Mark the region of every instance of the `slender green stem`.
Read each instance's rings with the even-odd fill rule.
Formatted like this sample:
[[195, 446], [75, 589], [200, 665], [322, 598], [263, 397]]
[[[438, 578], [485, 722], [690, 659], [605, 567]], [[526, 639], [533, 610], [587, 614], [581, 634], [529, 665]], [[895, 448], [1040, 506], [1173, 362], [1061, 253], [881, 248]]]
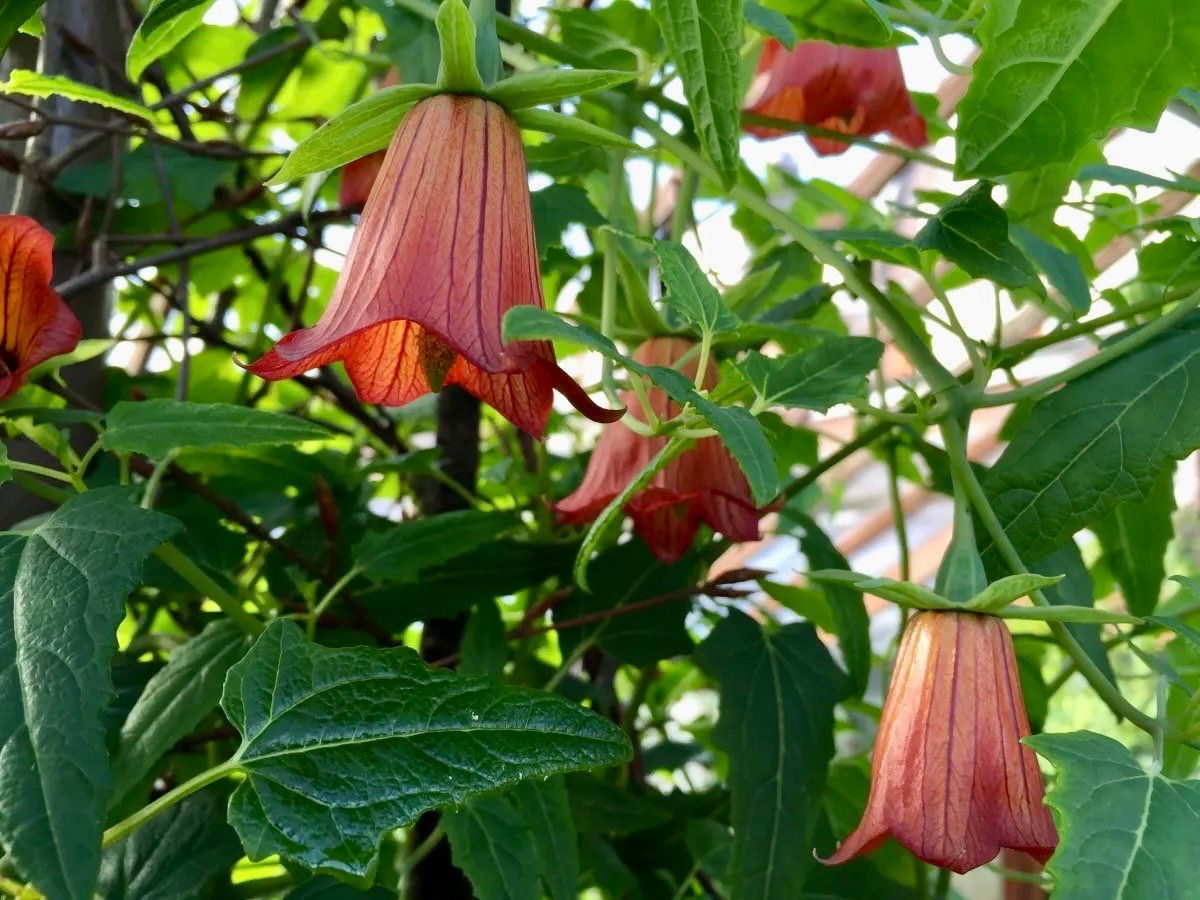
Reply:
[[902, 580], [909, 581], [911, 577], [911, 560], [905, 513], [899, 488], [899, 479], [895, 441], [889, 441], [887, 445], [886, 460], [888, 475], [889, 500], [892, 510], [900, 556], [900, 571]]
[[878, 422], [864, 430], [857, 436], [788, 484], [783, 491], [783, 495], [788, 498], [794, 497], [815, 483], [820, 477], [852, 455], [889, 432], [894, 425], [887, 422]]
[[60, 489], [46, 483], [23, 472], [14, 466], [13, 482], [26, 491], [52, 503], [60, 504], [66, 502], [72, 495]]
[[320, 619], [338, 597], [343, 589], [362, 572], [356, 567], [352, 567], [349, 571], [344, 574], [340, 579], [331, 586], [324, 596], [313, 609], [308, 617], [307, 628], [309, 639], [313, 638]]
[[[610, 231], [605, 231], [601, 295], [601, 334], [611, 339], [616, 329], [617, 292], [618, 288], [618, 236]], [[613, 198], [623, 194], [625, 177], [625, 154], [620, 151], [613, 151], [610, 157], [609, 170], [608, 197]], [[615, 382], [613, 362], [607, 355], [602, 358], [602, 386], [609, 403], [618, 406], [622, 405]], [[611, 208], [608, 217], [613, 218]]]
[[680, 185], [672, 218], [670, 234], [670, 239], [676, 242], [681, 242], [684, 236], [694, 222], [693, 209], [693, 202], [699, 179], [696, 171], [685, 166], [681, 176]]
[[[960, 481], [991, 539], [1014, 574], [1028, 574], [1028, 570], [1009, 538], [968, 461], [966, 442], [961, 426], [952, 417], [942, 421], [940, 426], [950, 465], [954, 474]], [[1048, 626], [1092, 687], [1111, 709], [1151, 735], [1158, 726], [1156, 721], [1128, 701], [1100, 670], [1064, 624], [1060, 622], [1047, 622]], [[1047, 606], [1052, 605], [1040, 590], [1030, 592], [1030, 598], [1036, 605]]]
[[264, 625], [244, 609], [241, 602], [203, 571], [192, 559], [185, 555], [171, 543], [161, 545], [154, 554], [201, 594], [214, 602], [228, 618], [249, 635], [255, 636], [263, 631]]
[[1000, 393], [979, 394], [972, 398], [972, 405], [977, 408], [1008, 405], [1030, 398], [1039, 397], [1053, 390], [1059, 385], [1071, 382], [1129, 353], [1171, 329], [1200, 305], [1200, 289], [1189, 295], [1168, 313], [1119, 340], [1090, 357], [1056, 374], [1024, 386]]
[[161, 482], [170, 468], [178, 454], [178, 451], [170, 451], [162, 460], [158, 462], [145, 483], [141, 505], [142, 509], [149, 509], [153, 507], [157, 499]]
[[428, 856], [445, 837], [445, 830], [443, 821], [439, 819], [438, 823], [429, 835], [409, 853], [405, 857], [403, 861], [404, 869], [410, 872]]
[[185, 782], [106, 830], [102, 840], [102, 847], [106, 848], [119, 841], [154, 817], [201, 789], [239, 770], [240, 762], [236, 756], [217, 766], [205, 771]]
[[945, 900], [949, 895], [950, 887], [951, 871], [943, 868], [938, 870], [937, 876], [935, 880], [933, 896], [934, 900]]

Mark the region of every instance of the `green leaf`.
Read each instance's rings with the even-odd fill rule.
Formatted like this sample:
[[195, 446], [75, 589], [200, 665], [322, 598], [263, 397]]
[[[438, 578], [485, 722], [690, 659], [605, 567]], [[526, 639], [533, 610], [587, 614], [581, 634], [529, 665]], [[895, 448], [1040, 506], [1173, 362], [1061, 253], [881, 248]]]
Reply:
[[[869, 630], [870, 620], [861, 593], [857, 590], [830, 583], [822, 586], [835, 622], [839, 644], [854, 694], [860, 696], [865, 692], [869, 679], [872, 655]], [[789, 514], [804, 531], [799, 538], [800, 551], [805, 555], [809, 569], [816, 567], [849, 570], [849, 563], [825, 533], [812, 518], [804, 514]]]
[[921, 609], [953, 611], [962, 610], [963, 605], [951, 601], [919, 584], [882, 577], [876, 577], [854, 572], [834, 569], [808, 572], [809, 579], [822, 583], [846, 585], [864, 593], [868, 593], [902, 606]]
[[286, 894], [285, 900], [396, 900], [396, 892], [377, 885], [367, 890], [362, 890], [326, 875], [319, 875], [309, 879]]
[[411, 105], [436, 93], [436, 87], [422, 84], [403, 84], [382, 89], [348, 107], [312, 133], [295, 148], [269, 183], [279, 185], [298, 180], [312, 174], [334, 169], [388, 146]]
[[143, 562], [149, 553], [179, 528], [176, 520], [132, 505], [125, 488], [95, 489], [70, 500], [47, 517], [28, 537], [0, 534], [0, 744], [5, 748], [0, 760], [0, 839], [13, 863], [47, 897], [89, 898], [96, 884], [109, 776], [102, 714], [113, 692], [110, 668], [125, 596], [140, 582]]
[[743, 0], [652, 0], [651, 8], [660, 27], [669, 53], [678, 68], [701, 147], [717, 169], [724, 188], [730, 188], [738, 177], [740, 127], [739, 53], [744, 36]]
[[635, 833], [659, 826], [670, 819], [670, 814], [654, 803], [625, 789], [591, 776], [569, 776], [566, 781], [574, 826], [580, 834], [618, 835]]
[[596, 209], [583, 188], [572, 184], [555, 183], [530, 194], [536, 239], [540, 254], [544, 259], [548, 250], [554, 246], [563, 246], [563, 232], [573, 223], [591, 227], [605, 224], [605, 219]]
[[371, 580], [379, 583], [414, 581], [420, 573], [492, 541], [517, 522], [514, 513], [464, 510], [433, 516], [406, 520], [391, 526], [387, 530], [368, 534], [354, 550], [355, 565]]
[[221, 706], [244, 737], [236, 758], [246, 777], [231, 800], [229, 817], [253, 860], [277, 853], [313, 869], [364, 879], [377, 867], [379, 840], [385, 831], [412, 823], [426, 809], [458, 803], [523, 779], [622, 763], [631, 755], [627, 738], [614, 724], [562, 698], [542, 692], [496, 685], [491, 680], [428, 668], [412, 650], [327, 649], [307, 642], [296, 625], [278, 619], [261, 635], [245, 658], [229, 671]]
[[0, 55], [2, 55], [19, 29], [39, 11], [46, 0], [8, 0], [0, 10]]
[[698, 665], [720, 683], [720, 716], [712, 737], [730, 756], [731, 823], [735, 833], [733, 860], [728, 882], [734, 898], [798, 897], [812, 860], [813, 837], [820, 813], [828, 764], [833, 754], [833, 706], [847, 694], [845, 679], [810, 624], [791, 624], [771, 634], [740, 611], [732, 610], [693, 655]]
[[147, 121], [153, 121], [154, 113], [142, 104], [60, 75], [41, 74], [27, 69], [14, 69], [9, 74], [8, 80], [0, 84], [0, 93], [13, 94], [38, 97], [61, 96], [69, 100], [99, 105]]
[[[602, 551], [589, 565], [586, 590], [579, 589], [554, 607], [553, 616], [556, 623], [593, 613], [614, 609], [652, 597], [686, 589], [696, 584], [698, 568], [694, 555], [670, 564], [659, 563], [641, 541], [631, 541]], [[682, 597], [678, 602], [656, 606], [589, 625], [560, 631], [558, 635], [561, 651], [569, 656], [582, 640], [593, 638], [605, 650], [624, 663], [642, 666], [662, 659], [689, 654], [694, 646], [684, 622], [691, 605]]]
[[539, 896], [539, 868], [537, 854], [527, 825], [509, 800], [502, 796], [485, 796], [468, 801], [461, 809], [446, 813], [443, 818], [455, 865], [465, 873], [478, 900], [524, 900]]
[[1140, 624], [1142, 620], [1137, 617], [1087, 606], [1070, 606], [1064, 605], [1044, 607], [1020, 607], [1012, 606], [997, 610], [992, 613], [1003, 618], [1053, 622], [1092, 624]]
[[788, 19], [783, 13], [770, 9], [751, 0], [747, 0], [744, 11], [747, 24], [762, 33], [775, 38], [789, 51], [793, 48], [797, 40], [797, 34]]
[[1010, 240], [1007, 218], [1002, 208], [991, 199], [992, 185], [987, 182], [980, 182], [960, 196], [949, 202], [923, 227], [914, 240], [917, 247], [936, 250], [973, 277], [987, 279], [1005, 287], [1015, 288], [1037, 283], [1036, 272], [1027, 258]]
[[457, 671], [465, 675], [482, 675], [497, 678], [502, 675], [507, 656], [506, 633], [499, 609], [494, 601], [487, 601], [479, 604], [472, 612], [467, 622], [462, 641], [461, 658]]
[[469, 11], [475, 26], [475, 59], [482, 82], [486, 86], [492, 86], [503, 76], [503, 64], [497, 31], [496, 20], [497, 9], [494, 0], [469, 0]]
[[577, 838], [567, 791], [562, 776], [540, 781], [525, 780], [510, 790], [509, 795], [528, 828], [538, 862], [539, 870], [551, 900], [576, 900], [579, 869]]
[[816, 347], [780, 358], [768, 358], [752, 350], [737, 366], [750, 384], [762, 405], [804, 408], [824, 412], [834, 405], [862, 395], [868, 374], [877, 366], [883, 351], [883, 344], [874, 338], [831, 336], [822, 340]]
[[732, 454], [747, 478], [755, 504], [762, 506], [770, 503], [780, 494], [780, 482], [774, 453], [761, 425], [749, 411], [740, 407], [719, 406], [703, 398], [697, 398], [692, 400], [699, 411], [717, 431], [726, 447]]
[[1169, 190], [1183, 191], [1193, 193], [1200, 193], [1200, 180], [1186, 175], [1176, 174], [1171, 179], [1155, 176], [1125, 167], [1106, 164], [1093, 164], [1082, 167], [1077, 178], [1081, 181], [1098, 180], [1113, 185], [1132, 187], [1157, 187]]
[[799, 40], [822, 40], [834, 43], [864, 46], [881, 46], [895, 43], [896, 33], [873, 0], [764, 0], [764, 5], [787, 15], [793, 24]]
[[148, 66], [169, 52], [201, 24], [212, 0], [156, 0], [146, 13], [132, 39], [126, 57], [126, 71], [131, 81], [136, 83]]
[[[983, 481], [994, 508], [1017, 552], [1026, 559], [1039, 559], [1066, 543], [1078, 530], [1109, 518], [1120, 503], [1148, 497], [1168, 458], [1180, 459], [1200, 446], [1200, 317], [1190, 316], [1168, 332], [1098, 370], [1076, 380], [1038, 402]], [[985, 558], [995, 549], [981, 545]]]
[[985, 589], [965, 603], [963, 607], [980, 612], [995, 612], [1022, 598], [1026, 597], [1035, 590], [1043, 590], [1055, 586], [1064, 578], [1060, 575], [1048, 576], [1030, 573], [1005, 576], [987, 585]]
[[1084, 0], [1071, 4], [1048, 0], [1010, 0], [988, 5], [978, 32], [982, 47], [968, 91], [959, 105], [957, 173], [960, 177], [998, 175], [1070, 160], [1088, 140], [1105, 136], [1112, 128], [1125, 125], [1152, 131], [1173, 94], [1200, 79], [1200, 7], [1191, 0]]
[[636, 77], [636, 72], [608, 70], [572, 69], [547, 69], [515, 74], [499, 82], [487, 91], [489, 98], [510, 110], [557, 103], [564, 99], [610, 88], [629, 81]]
[[638, 145], [627, 138], [575, 116], [569, 116], [547, 110], [532, 108], [513, 110], [512, 116], [519, 126], [524, 129], [554, 135], [564, 140], [618, 147], [618, 148], [635, 151], [640, 149]]
[[218, 705], [226, 673], [247, 651], [250, 642], [243, 630], [229, 620], [221, 620], [211, 624], [200, 634], [172, 652], [167, 664], [152, 677], [122, 725], [114, 760], [110, 806], [114, 806], [144, 779], [158, 760], [187, 735]]
[[1111, 738], [1085, 731], [1063, 734], [1039, 734], [1024, 741], [1054, 766], [1058, 774], [1045, 799], [1053, 811], [1060, 837], [1059, 847], [1045, 868], [1054, 880], [1054, 900], [1158, 900], [1169, 897], [1188, 897], [1195, 894], [1196, 819], [1200, 808], [1200, 780], [1174, 781], [1143, 769], [1127, 748]]
[[1015, 225], [1010, 233], [1023, 252], [1040, 268], [1051, 284], [1076, 313], [1087, 313], [1091, 305], [1091, 296], [1088, 282], [1078, 258], [1029, 230]]
[[6, 445], [0, 442], [0, 485], [12, 479], [13, 471], [8, 459]]
[[670, 309], [676, 313], [688, 324], [706, 333], [714, 333], [736, 328], [740, 320], [726, 306], [717, 290], [709, 281], [690, 252], [683, 246], [673, 241], [661, 240], [655, 242], [655, 250], [661, 266], [661, 277], [668, 290], [662, 302]]
[[481, 94], [484, 88], [476, 57], [476, 26], [466, 5], [460, 0], [445, 0], [438, 9], [435, 22], [438, 32], [441, 51], [437, 87], [444, 92], [472, 94]]
[[1175, 507], [1173, 480], [1175, 465], [1169, 462], [1158, 475], [1145, 498], [1123, 502], [1117, 506], [1111, 515], [1094, 523], [1092, 527], [1100, 541], [1104, 561], [1121, 587], [1128, 608], [1135, 616], [1151, 615], [1158, 603], [1165, 572], [1164, 559], [1167, 547], [1174, 535], [1172, 517]]
[[[1056, 584], [1043, 589], [1043, 595], [1055, 606], [1093, 606], [1095, 601], [1095, 591], [1090, 573], [1074, 540], [1070, 540], [1053, 553], [1029, 565], [1031, 570], [1042, 575], [1062, 575], [1063, 579]], [[1067, 623], [1067, 629], [1079, 643], [1089, 657], [1110, 682], [1116, 683], [1117, 678], [1112, 666], [1098, 625], [1073, 624]]]
[[105, 448], [117, 453], [137, 453], [160, 459], [179, 448], [235, 448], [296, 443], [301, 441], [326, 439], [331, 435], [322, 427], [290, 415], [228, 404], [179, 402], [168, 399], [150, 399], [143, 401], [124, 401], [116, 404], [106, 417], [107, 426], [103, 438]]
[[229, 871], [242, 855], [242, 847], [235, 832], [225, 821], [227, 790], [214, 785], [165, 810], [141, 826], [126, 838], [104, 851], [99, 880], [99, 893], [106, 900], [208, 900], [229, 884]]

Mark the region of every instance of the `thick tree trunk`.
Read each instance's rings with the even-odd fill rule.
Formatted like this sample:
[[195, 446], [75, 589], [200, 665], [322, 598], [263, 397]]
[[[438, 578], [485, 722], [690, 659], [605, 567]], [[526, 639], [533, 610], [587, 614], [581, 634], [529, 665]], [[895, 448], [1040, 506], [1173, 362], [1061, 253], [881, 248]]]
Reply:
[[[3, 75], [15, 68], [33, 69], [39, 65], [45, 73], [59, 74], [118, 93], [126, 93], [124, 57], [128, 39], [112, 0], [47, 0], [43, 13], [46, 34], [40, 43], [19, 35], [0, 64]], [[0, 212], [12, 211], [33, 217], [58, 236], [80, 219], [80, 207], [64, 202], [44, 184], [26, 174], [20, 185], [19, 208], [14, 208], [19, 179], [4, 171], [0, 176]], [[96, 132], [88, 128], [53, 124], [25, 147], [7, 148], [25, 155], [26, 163], [40, 168], [63, 151], [79, 146], [81, 141], [95, 141], [74, 159], [73, 165], [112, 161], [118, 138], [93, 139]], [[85, 337], [106, 337], [111, 306], [109, 286], [102, 286], [71, 297], [72, 309], [82, 322]], [[55, 255], [55, 281], [62, 281], [91, 265], [94, 247], [90, 239], [72, 242], [59, 238]], [[44, 509], [44, 503], [12, 485], [0, 486], [0, 528], [8, 527]], [[102, 396], [103, 363], [99, 359], [65, 369], [64, 376], [70, 390], [98, 404]], [[71, 103], [57, 97], [38, 102], [48, 112], [84, 122], [100, 122], [111, 118], [111, 113], [96, 105]], [[8, 449], [13, 458], [45, 462], [40, 450], [25, 441], [12, 441]], [[0, 120], [11, 121], [29, 118], [28, 112], [0, 98]], [[81, 428], [71, 434], [77, 449], [84, 448], [95, 438], [92, 430]]]

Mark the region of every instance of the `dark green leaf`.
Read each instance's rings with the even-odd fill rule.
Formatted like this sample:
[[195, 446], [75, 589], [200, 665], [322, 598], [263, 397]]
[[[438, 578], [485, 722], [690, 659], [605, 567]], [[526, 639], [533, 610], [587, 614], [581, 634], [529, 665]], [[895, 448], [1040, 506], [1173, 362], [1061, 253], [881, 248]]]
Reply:
[[1165, 572], [1164, 557], [1167, 547], [1174, 535], [1172, 517], [1175, 507], [1173, 480], [1175, 465], [1169, 462], [1161, 471], [1144, 498], [1119, 503], [1111, 515], [1094, 523], [1093, 529], [1100, 540], [1105, 562], [1121, 587], [1129, 611], [1135, 615], [1144, 616], [1151, 614], [1157, 605]]
[[184, 39], [189, 33], [200, 25], [212, 0], [156, 0], [140, 23], [130, 43], [126, 58], [126, 71], [131, 81], [136, 82], [149, 65], [166, 54]]
[[703, 399], [695, 399], [694, 402], [700, 412], [717, 431], [726, 447], [732, 454], [747, 478], [754, 501], [760, 505], [767, 505], [779, 495], [780, 485], [774, 453], [760, 424], [748, 411], [740, 407], [719, 406]]
[[1082, 314], [1090, 310], [1091, 300], [1090, 289], [1082, 267], [1077, 257], [1061, 249], [1056, 245], [1025, 228], [1017, 226], [1010, 231], [1017, 244], [1046, 276], [1050, 283], [1075, 312]]
[[825, 785], [826, 770], [833, 753], [833, 709], [846, 692], [845, 679], [810, 625], [792, 624], [771, 635], [742, 612], [733, 609], [695, 653], [696, 662], [721, 684], [720, 718], [713, 737], [730, 756], [731, 822], [736, 832], [731, 880], [733, 898], [767, 898], [800, 896], [806, 873], [813, 863], [811, 849]]
[[747, 23], [760, 32], [775, 38], [789, 51], [793, 48], [797, 40], [796, 32], [786, 16], [782, 13], [759, 4], [750, 0], [745, 3], [745, 15]]
[[981, 182], [947, 204], [925, 225], [915, 238], [917, 247], [936, 250], [974, 277], [988, 279], [1008, 288], [1028, 286], [1036, 282], [1036, 273], [1031, 263], [1009, 238], [1008, 221], [1003, 209], [991, 199], [992, 184]]
[[494, 601], [479, 603], [470, 615], [463, 635], [459, 673], [466, 675], [485, 675], [496, 679], [502, 674], [507, 656], [507, 649], [504, 624], [498, 607]]
[[[1061, 575], [1063, 580], [1042, 590], [1044, 595], [1053, 605], [1083, 607], [1094, 605], [1094, 588], [1091, 576], [1075, 542], [1070, 540], [1055, 552], [1029, 566], [1032, 571], [1047, 576]], [[1103, 642], [1098, 625], [1068, 624], [1067, 628], [1081, 645], [1086, 653], [1111, 683], [1116, 683], [1116, 677]]]
[[1036, 560], [1063, 545], [1076, 531], [1109, 517], [1120, 503], [1146, 497], [1169, 458], [1181, 459], [1200, 445], [1200, 317], [1192, 316], [1170, 331], [1098, 370], [1076, 380], [1038, 402], [983, 482], [998, 516], [1020, 556]]
[[12, 862], [48, 897], [89, 898], [96, 883], [109, 777], [102, 713], [112, 694], [111, 659], [116, 647], [116, 628], [124, 614], [123, 601], [139, 582], [144, 558], [175, 531], [179, 524], [167, 516], [133, 506], [125, 488], [105, 488], [79, 495], [48, 516], [28, 537], [0, 534], [0, 744], [5, 748], [0, 760], [0, 836]]
[[443, 819], [451, 846], [454, 864], [466, 874], [478, 900], [525, 900], [539, 896], [539, 867], [536, 851], [527, 825], [508, 798], [501, 796], [484, 796], [469, 801], [460, 809], [444, 814]]
[[709, 281], [690, 252], [680, 244], [670, 241], [656, 241], [655, 248], [660, 263], [662, 280], [668, 289], [663, 301], [666, 306], [677, 314], [688, 324], [704, 332], [714, 333], [735, 328], [739, 323], [738, 317], [729, 311], [717, 290]]
[[0, 10], [0, 55], [2, 55], [10, 42], [20, 28], [39, 11], [46, 0], [8, 0]]
[[822, 40], [834, 43], [867, 46], [881, 46], [896, 42], [896, 33], [872, 0], [764, 0], [764, 5], [787, 15], [793, 24], [800, 40]]
[[242, 855], [242, 848], [235, 831], [225, 822], [225, 809], [228, 793], [221, 787], [209, 787], [160, 813], [120, 842], [105, 850], [101, 867], [99, 891], [105, 900], [208, 900], [223, 884], [228, 885], [230, 869]]
[[970, 87], [959, 105], [957, 173], [961, 176], [999, 175], [1071, 159], [1087, 140], [1104, 136], [1114, 127], [1127, 125], [1152, 131], [1172, 95], [1200, 79], [1200, 7], [1192, 0], [1155, 0], [1150, 5], [1134, 0], [1088, 0], [1069, 4], [1048, 0], [1025, 0], [1021, 2], [988, 4], [978, 33], [983, 49], [975, 65]]
[[294, 624], [276, 620], [227, 676], [222, 706], [244, 739], [237, 758], [247, 776], [230, 801], [230, 819], [254, 860], [277, 853], [311, 868], [356, 877], [367, 877], [377, 864], [379, 838], [388, 829], [411, 824], [421, 812], [434, 807], [454, 804], [527, 778], [621, 763], [630, 755], [626, 735], [611, 723], [559, 697], [537, 691], [499, 686], [489, 680], [428, 668], [412, 650], [327, 649], [308, 643]]
[[167, 399], [152, 399], [143, 401], [118, 403], [107, 415], [104, 444], [107, 449], [120, 453], [138, 453], [154, 458], [161, 458], [179, 448], [233, 448], [295, 443], [306, 440], [319, 440], [331, 436], [324, 428], [290, 415], [228, 404], [179, 402]]
[[528, 828], [538, 862], [540, 872], [551, 900], [576, 900], [579, 871], [577, 838], [567, 791], [562, 776], [540, 781], [526, 780], [517, 785], [508, 793]]
[[421, 573], [493, 540], [515, 523], [516, 517], [512, 513], [463, 510], [435, 516], [406, 520], [381, 531], [370, 534], [356, 547], [354, 556], [356, 565], [370, 580], [378, 582], [411, 582]]
[[573, 822], [579, 834], [628, 834], [661, 825], [671, 816], [661, 807], [626, 790], [592, 776], [571, 776], [566, 780]]
[[[836, 625], [836, 630], [844, 661], [855, 694], [860, 696], [865, 692], [869, 677], [872, 654], [869, 631], [870, 621], [862, 595], [854, 589], [833, 584], [823, 584], [822, 589], [827, 597]], [[849, 563], [824, 532], [809, 516], [802, 514], [792, 516], [803, 529], [803, 533], [799, 538], [800, 550], [805, 555], [809, 568], [842, 569], [849, 570]]]
[[739, 57], [744, 28], [742, 0], [652, 0], [652, 8], [672, 59], [678, 67], [702, 149], [715, 165], [726, 189], [735, 182], [739, 163], [740, 112]]
[[471, 17], [475, 25], [475, 60], [484, 86], [492, 86], [503, 76], [503, 66], [496, 26], [496, 5], [493, 0], [468, 0]]
[[123, 724], [114, 761], [110, 805], [116, 804], [147, 775], [156, 762], [180, 740], [186, 736], [218, 705], [226, 673], [245, 653], [250, 643], [244, 631], [226, 619], [210, 625], [200, 634], [172, 653], [167, 664], [152, 677]]
[[284, 900], [395, 900], [396, 892], [377, 886], [364, 891], [325, 875], [318, 875], [289, 891]]
[[1176, 175], [1170, 179], [1152, 175], [1125, 167], [1105, 164], [1090, 164], [1081, 169], [1078, 176], [1079, 180], [1099, 180], [1114, 185], [1133, 187], [1157, 187], [1169, 190], [1177, 190], [1200, 194], [1200, 180], [1186, 175]]
[[563, 233], [570, 224], [577, 224], [592, 227], [604, 224], [605, 220], [596, 209], [583, 189], [576, 185], [556, 183], [531, 193], [531, 205], [534, 221], [537, 244], [542, 257], [552, 246], [563, 246]]
[[0, 485], [12, 479], [12, 475], [13, 471], [9, 463], [6, 446], [0, 442]]
[[[554, 620], [558, 623], [583, 615], [612, 609], [693, 586], [699, 573], [696, 559], [690, 556], [669, 565], [658, 562], [641, 541], [631, 541], [601, 552], [589, 565], [587, 591], [577, 590], [554, 608]], [[634, 613], [615, 616], [602, 622], [561, 631], [558, 638], [563, 652], [569, 655], [581, 640], [592, 638], [622, 662], [640, 666], [662, 659], [690, 653], [694, 646], [684, 624], [690, 604], [682, 598], [676, 602], [656, 606]]]
[[1055, 882], [1054, 895], [1057, 900], [1159, 900], [1170, 897], [1189, 897], [1195, 893], [1195, 856], [1198, 846], [1195, 824], [1200, 811], [1200, 781], [1174, 781], [1145, 770], [1125, 747], [1111, 738], [1085, 731], [1063, 734], [1039, 734], [1024, 741], [1054, 765], [1058, 774], [1045, 799], [1054, 812], [1060, 836], [1058, 849], [1045, 868]]
[[830, 336], [813, 348], [779, 358], [768, 358], [757, 352], [750, 352], [738, 365], [763, 405], [797, 407], [825, 412], [834, 405], [862, 395], [868, 374], [877, 366], [883, 351], [883, 344], [873, 338]]

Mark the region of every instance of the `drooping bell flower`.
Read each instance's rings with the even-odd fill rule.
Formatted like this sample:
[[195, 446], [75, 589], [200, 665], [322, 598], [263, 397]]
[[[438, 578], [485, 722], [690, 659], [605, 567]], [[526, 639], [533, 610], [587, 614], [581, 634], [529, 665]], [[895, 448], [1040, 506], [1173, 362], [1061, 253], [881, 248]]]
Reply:
[[[379, 150], [346, 164], [342, 169], [339, 190], [339, 205], [344, 208], [353, 208], [365, 203], [382, 168], [386, 155], [386, 150]], [[393, 65], [381, 79], [377, 79], [377, 90], [401, 84], [399, 68]]]
[[[687, 553], [702, 521], [733, 541], [755, 540], [759, 537], [758, 522], [763, 512], [754, 505], [746, 478], [718, 437], [698, 439], [695, 446], [670, 462], [627, 503], [625, 510], [632, 520], [636, 532], [661, 562], [673, 562]], [[561, 524], [577, 524], [593, 520], [646, 466], [665, 444], [668, 438], [641, 436], [620, 422], [607, 427], [599, 437], [581, 485], [555, 507]], [[647, 366], [674, 366], [694, 344], [681, 338], [654, 338], [642, 344], [633, 357]], [[648, 390], [649, 405], [662, 420], [678, 415], [679, 409], [659, 388]], [[636, 395], [629, 391], [622, 398], [636, 418], [645, 421]], [[702, 385], [710, 389], [717, 381], [717, 368], [709, 361]], [[693, 357], [681, 370], [694, 379], [699, 362]]]
[[890, 835], [920, 859], [961, 874], [990, 861], [1004, 848], [1023, 851], [1044, 864], [1054, 852], [1058, 838], [1050, 813], [1044, 804], [1044, 785], [1034, 752], [1019, 742], [1030, 733], [1011, 637], [1005, 624], [997, 617], [969, 613], [921, 611], [912, 618], [903, 637], [875, 743], [870, 794], [862, 822], [826, 862], [834, 865], [875, 849]]
[[[919, 147], [928, 142], [926, 122], [915, 107], [906, 86], [897, 50], [893, 48], [863, 49], [818, 41], [798, 42], [790, 52], [774, 39], [767, 39], [744, 104], [747, 112], [867, 137], [885, 130], [906, 146]], [[808, 135], [809, 143], [820, 156], [843, 152], [849, 144], [831, 138]], [[744, 129], [762, 139], [784, 135], [784, 130], [748, 124]]]
[[623, 413], [599, 408], [557, 364], [549, 341], [522, 341], [503, 344], [500, 321], [514, 305], [544, 305], [523, 148], [518, 127], [501, 106], [475, 96], [440, 94], [419, 102], [408, 112], [390, 145], [378, 180], [355, 233], [330, 303], [315, 326], [290, 333], [248, 369], [263, 378], [277, 381], [341, 360], [362, 401], [398, 407], [450, 383], [459, 385], [538, 438], [543, 434], [556, 388], [583, 413], [597, 421], [613, 421]]
[[0, 215], [0, 374], [0, 401], [12, 395], [24, 384], [31, 369], [50, 358], [72, 351], [79, 344], [81, 323], [51, 286], [53, 267], [53, 236], [33, 219], [17, 215]]

